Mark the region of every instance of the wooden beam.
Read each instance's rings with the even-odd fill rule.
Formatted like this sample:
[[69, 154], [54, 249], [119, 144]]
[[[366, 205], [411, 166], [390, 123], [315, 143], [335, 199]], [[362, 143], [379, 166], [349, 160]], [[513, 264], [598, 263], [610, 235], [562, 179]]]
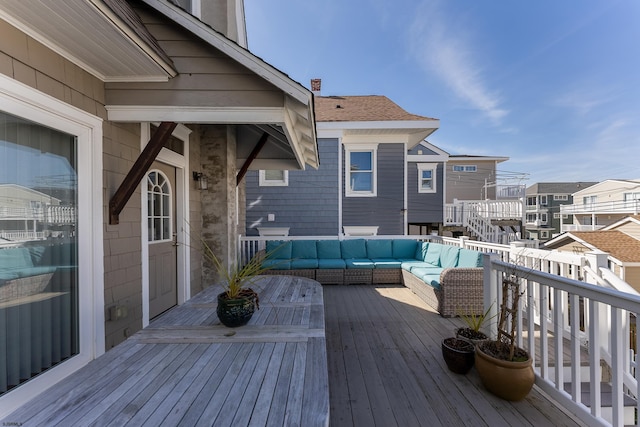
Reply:
[[138, 157], [122, 183], [110, 200], [109, 205], [109, 224], [119, 224], [119, 215], [145, 175], [170, 136], [171, 136], [178, 123], [170, 122], [162, 122]]
[[243, 165], [238, 173], [236, 185], [238, 186], [244, 177], [249, 168], [251, 164], [257, 157], [260, 152], [265, 145], [269, 136], [265, 131], [256, 145]]

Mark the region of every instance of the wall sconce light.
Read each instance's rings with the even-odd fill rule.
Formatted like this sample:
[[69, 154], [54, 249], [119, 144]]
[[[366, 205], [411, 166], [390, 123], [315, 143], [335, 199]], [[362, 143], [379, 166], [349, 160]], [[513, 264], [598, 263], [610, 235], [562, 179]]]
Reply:
[[203, 190], [209, 189], [208, 188], [208, 180], [206, 176], [201, 172], [192, 171], [194, 181], [196, 181], [198, 186], [198, 189]]

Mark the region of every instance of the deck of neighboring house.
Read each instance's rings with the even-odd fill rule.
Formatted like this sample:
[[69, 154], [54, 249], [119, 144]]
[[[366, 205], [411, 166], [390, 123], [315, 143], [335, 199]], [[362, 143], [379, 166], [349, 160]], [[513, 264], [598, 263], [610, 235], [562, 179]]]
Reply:
[[[325, 425], [328, 420], [331, 426], [411, 426], [415, 425], [568, 426], [580, 425], [535, 389], [523, 402], [507, 402], [490, 395], [482, 386], [474, 369], [464, 377], [448, 371], [441, 355], [440, 343], [443, 337], [452, 335], [461, 320], [442, 318], [407, 289], [400, 286], [320, 286], [312, 280], [292, 277], [270, 276], [261, 285], [261, 309], [247, 326], [231, 330], [216, 323], [214, 292], [205, 291], [183, 305], [172, 310], [148, 327], [3, 420], [24, 425], [234, 425]], [[325, 325], [318, 324], [324, 313]]]

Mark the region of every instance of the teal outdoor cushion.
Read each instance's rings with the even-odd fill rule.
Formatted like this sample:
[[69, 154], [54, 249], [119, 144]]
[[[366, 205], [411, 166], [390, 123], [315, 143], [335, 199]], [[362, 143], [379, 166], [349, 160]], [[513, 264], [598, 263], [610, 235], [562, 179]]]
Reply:
[[316, 247], [316, 240], [293, 240], [292, 243], [292, 250], [291, 259], [317, 259], [318, 257]]
[[449, 268], [457, 266], [460, 248], [452, 246], [443, 246], [440, 256], [440, 266], [444, 268]]
[[400, 268], [402, 263], [401, 261], [393, 258], [376, 258], [378, 259], [373, 259], [371, 260], [376, 268], [378, 269], [391, 268]]
[[284, 259], [288, 260], [292, 258], [292, 242], [290, 241], [271, 240], [266, 242], [266, 252], [268, 259], [275, 260], [280, 260]]
[[367, 258], [366, 241], [363, 239], [349, 239], [341, 241], [341, 253], [343, 259], [363, 259]]
[[459, 254], [458, 260], [457, 267], [471, 268], [483, 266], [483, 256], [482, 252], [466, 249], [460, 249]]
[[392, 249], [392, 241], [387, 239], [383, 239], [379, 240], [375, 239], [375, 240], [366, 240], [367, 258], [372, 259], [393, 258]]
[[436, 289], [440, 289], [441, 286], [440, 281], [440, 275], [438, 274], [426, 274], [421, 277], [421, 278], [425, 283], [431, 286]]
[[444, 246], [445, 245], [434, 243], [430, 243], [427, 248], [426, 255], [425, 253], [424, 261], [435, 266], [440, 266], [440, 258], [441, 252]]
[[341, 242], [337, 240], [320, 240], [316, 241], [317, 255], [319, 259], [338, 259], [342, 258], [341, 253]]
[[423, 261], [415, 260], [403, 260], [400, 267], [405, 270], [410, 271], [411, 271], [415, 268], [441, 268], [433, 265]]
[[429, 242], [417, 242], [417, 245], [415, 253], [413, 257], [414, 258], [418, 260], [424, 261], [426, 257], [427, 251], [429, 246]]
[[291, 261], [282, 259], [267, 259], [262, 262], [262, 267], [267, 268], [271, 270], [290, 270], [291, 268]]
[[392, 241], [392, 258], [399, 259], [410, 259], [415, 258], [418, 242], [414, 240], [402, 239], [396, 239]]
[[318, 260], [316, 259], [293, 259], [291, 262], [291, 269], [314, 269], [318, 268]]
[[346, 267], [348, 269], [371, 269], [375, 268], [374, 263], [370, 260], [366, 258], [359, 259], [355, 259], [353, 258], [351, 259], [345, 259]]
[[318, 268], [323, 269], [345, 269], [346, 265], [345, 260], [341, 259], [327, 259], [321, 258], [319, 259], [318, 260]]

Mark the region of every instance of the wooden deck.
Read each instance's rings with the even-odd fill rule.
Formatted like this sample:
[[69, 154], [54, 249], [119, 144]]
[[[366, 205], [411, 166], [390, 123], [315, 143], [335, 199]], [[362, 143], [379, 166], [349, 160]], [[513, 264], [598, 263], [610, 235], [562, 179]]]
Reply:
[[269, 275], [260, 284], [261, 308], [247, 326], [231, 329], [219, 325], [215, 313], [215, 289], [211, 288], [164, 315], [157, 321], [1, 421], [3, 425], [42, 426], [200, 425], [217, 426], [321, 426], [329, 422], [332, 427], [355, 426], [580, 426], [535, 389], [524, 401], [512, 403], [496, 398], [484, 390], [474, 369], [464, 377], [448, 371], [441, 355], [440, 339], [452, 335], [460, 320], [442, 318], [406, 288], [397, 286], [321, 286], [309, 279]]
[[454, 329], [460, 325], [459, 320], [442, 318], [407, 289], [402, 287], [368, 286], [324, 286], [331, 409], [330, 424], [334, 426], [551, 426], [572, 426], [581, 425], [555, 406], [535, 388], [525, 400], [520, 402], [509, 402], [496, 398], [484, 389], [475, 370], [464, 376], [448, 371], [441, 354], [441, 339], [453, 335]]
[[256, 312], [248, 325], [233, 330], [220, 324], [215, 313], [217, 295], [221, 289], [208, 288], [185, 304], [170, 311], [148, 327], [2, 420], [2, 425], [41, 426], [179, 426], [282, 426], [286, 425], [321, 426], [328, 424], [329, 404], [322, 287], [315, 281], [302, 278], [271, 276], [263, 279], [253, 287], [260, 295], [260, 310]]

